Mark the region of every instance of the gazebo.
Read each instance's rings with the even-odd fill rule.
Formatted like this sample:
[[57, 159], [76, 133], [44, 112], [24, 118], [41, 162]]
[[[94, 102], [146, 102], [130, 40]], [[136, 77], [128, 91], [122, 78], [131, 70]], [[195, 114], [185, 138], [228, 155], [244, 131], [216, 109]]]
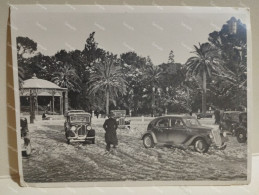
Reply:
[[[24, 81], [21, 90], [20, 88], [20, 92], [21, 112], [30, 112], [31, 116], [32, 114], [34, 119], [35, 118], [35, 114], [43, 114], [40, 112], [47, 112], [51, 114], [59, 114], [61, 115], [65, 113], [68, 109], [68, 93], [67, 88], [62, 88], [55, 84], [49, 81], [37, 78], [35, 73], [32, 78]], [[40, 107], [41, 109], [38, 108]]]

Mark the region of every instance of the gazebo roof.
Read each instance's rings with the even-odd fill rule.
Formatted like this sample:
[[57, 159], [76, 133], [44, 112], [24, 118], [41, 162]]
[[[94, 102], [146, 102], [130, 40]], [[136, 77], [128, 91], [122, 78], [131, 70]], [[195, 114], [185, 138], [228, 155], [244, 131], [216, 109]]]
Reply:
[[25, 80], [22, 87], [25, 89], [30, 89], [28, 88], [36, 89], [34, 88], [43, 89], [62, 89], [62, 88], [55, 84], [49, 81], [42, 79], [38, 79], [35, 74], [34, 75], [31, 79]]

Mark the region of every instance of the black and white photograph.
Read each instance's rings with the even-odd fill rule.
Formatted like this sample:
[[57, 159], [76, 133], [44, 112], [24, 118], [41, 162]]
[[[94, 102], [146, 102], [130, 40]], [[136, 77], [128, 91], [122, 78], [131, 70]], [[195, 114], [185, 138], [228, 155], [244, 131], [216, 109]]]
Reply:
[[249, 182], [249, 116], [249, 86], [250, 81], [249, 54], [250, 19], [249, 10], [242, 8], [150, 6], [132, 6], [128, 5], [114, 6], [94, 5], [90, 6], [78, 5], [42, 5], [15, 5], [11, 7], [11, 24], [15, 90], [19, 170], [23, 185], [38, 184], [82, 182], [91, 183], [139, 182], [155, 185], [151, 182], [163, 182], [167, 185], [191, 183], [198, 184], [245, 184]]

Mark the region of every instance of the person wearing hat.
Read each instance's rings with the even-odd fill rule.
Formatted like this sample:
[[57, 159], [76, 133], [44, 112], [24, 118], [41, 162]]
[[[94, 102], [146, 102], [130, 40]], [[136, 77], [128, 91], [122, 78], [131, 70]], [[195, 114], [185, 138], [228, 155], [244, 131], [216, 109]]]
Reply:
[[103, 127], [106, 133], [105, 134], [105, 141], [107, 145], [106, 146], [106, 151], [108, 151], [109, 152], [111, 148], [111, 145], [113, 145], [113, 149], [114, 147], [115, 149], [118, 144], [117, 134], [116, 131], [118, 127], [116, 120], [113, 118], [113, 114], [109, 114], [108, 119], [104, 121]]

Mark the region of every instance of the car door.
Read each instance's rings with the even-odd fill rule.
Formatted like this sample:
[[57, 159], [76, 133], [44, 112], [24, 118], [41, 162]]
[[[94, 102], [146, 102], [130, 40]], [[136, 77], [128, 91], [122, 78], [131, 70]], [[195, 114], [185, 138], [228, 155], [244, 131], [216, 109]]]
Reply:
[[157, 121], [154, 126], [154, 131], [153, 131], [156, 137], [158, 142], [161, 143], [167, 143], [168, 139], [167, 141], [167, 132], [169, 128], [169, 118], [165, 117], [167, 118], [162, 118], [158, 120]]
[[168, 134], [167, 139], [168, 139], [167, 143], [168, 143], [176, 145], [183, 144], [187, 140], [189, 132], [188, 129], [185, 125], [181, 118], [171, 118], [171, 126], [169, 130], [168, 129]]

